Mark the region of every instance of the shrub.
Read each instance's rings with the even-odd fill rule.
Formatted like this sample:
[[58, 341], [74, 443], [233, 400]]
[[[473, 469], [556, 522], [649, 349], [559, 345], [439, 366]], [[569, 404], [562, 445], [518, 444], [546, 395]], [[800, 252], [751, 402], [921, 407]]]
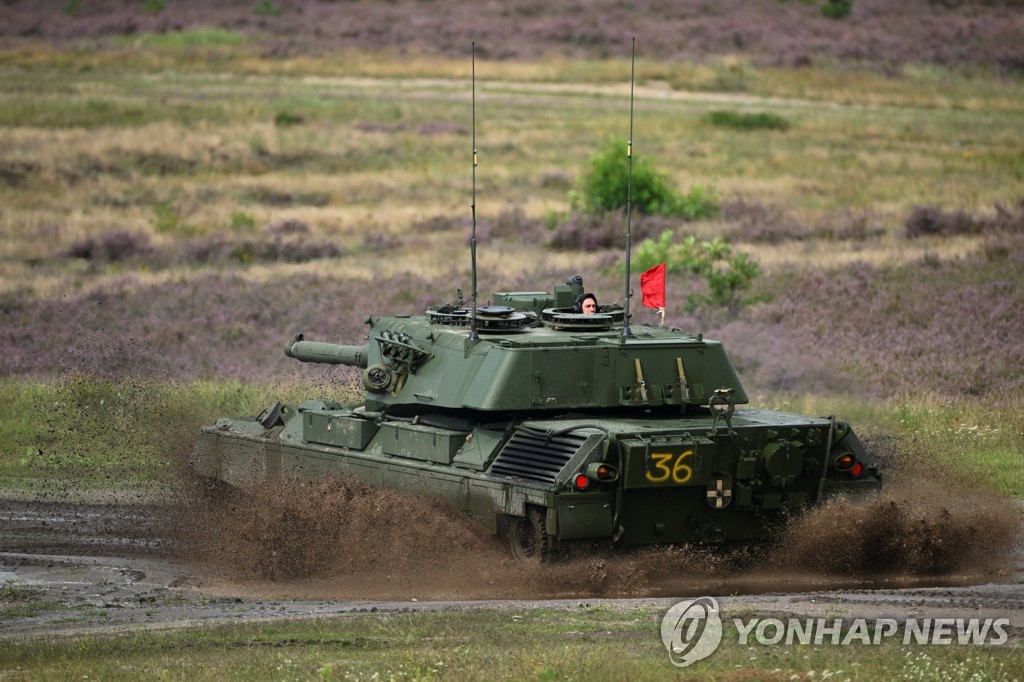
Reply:
[[256, 262], [284, 262], [299, 263], [342, 255], [344, 251], [333, 242], [329, 240], [307, 237], [297, 234], [293, 236], [286, 232], [267, 232], [272, 238], [233, 239], [220, 233], [188, 240], [181, 249], [185, 262], [200, 264], [221, 264], [236, 263], [244, 265]]
[[773, 203], [766, 203], [760, 200], [737, 197], [724, 204], [720, 213], [724, 220], [737, 225], [736, 229], [731, 231], [730, 238], [736, 242], [764, 243], [775, 244], [808, 239], [812, 236], [809, 229], [783, 208]]
[[330, 193], [318, 191], [300, 192], [281, 191], [270, 187], [257, 185], [246, 189], [242, 192], [240, 197], [243, 202], [249, 202], [272, 206], [296, 206], [303, 205], [321, 207], [329, 205], [330, 201]]
[[986, 229], [998, 232], [1024, 233], [1024, 198], [1015, 205], [1009, 207], [1002, 203], [995, 204], [995, 215], [985, 221], [986, 225]]
[[257, 0], [252, 7], [252, 11], [254, 15], [263, 17], [278, 16], [282, 14], [282, 8], [271, 0]]
[[[547, 225], [550, 231], [547, 245], [557, 249], [578, 249], [588, 251], [607, 249], [623, 249], [625, 242], [626, 219], [624, 209], [598, 214], [575, 212], [566, 217], [558, 216], [552, 220], [558, 220], [554, 225]], [[676, 220], [662, 216], [638, 215], [631, 223], [631, 237], [635, 242], [661, 234], [664, 230], [671, 230], [678, 224]]]
[[1024, 200], [1020, 200], [1014, 205], [1008, 206], [1003, 203], [995, 203], [994, 214], [975, 215], [959, 209], [947, 212], [932, 206], [916, 206], [904, 222], [906, 237], [970, 235], [986, 233], [1019, 233], [1024, 230]]
[[123, 230], [112, 230], [95, 237], [89, 237], [71, 246], [63, 255], [72, 258], [79, 258], [94, 262], [105, 262], [109, 263], [122, 261], [133, 257], [149, 255], [153, 251], [147, 235]]
[[687, 272], [703, 278], [708, 288], [708, 293], [691, 293], [687, 298], [685, 309], [691, 313], [704, 304], [726, 308], [731, 315], [735, 315], [740, 305], [740, 292], [748, 288], [759, 273], [759, 266], [744, 253], [732, 255], [732, 245], [720, 237], [707, 241], [698, 241], [695, 236], [689, 236], [678, 243], [673, 243], [674, 232], [667, 230], [662, 233], [657, 241], [647, 239], [638, 247], [634, 263], [638, 269], [647, 269], [663, 262], [668, 272]]
[[522, 209], [517, 206], [504, 208], [496, 219], [478, 221], [478, 227], [484, 225], [485, 237], [515, 240], [528, 243], [542, 243], [546, 235], [544, 227], [540, 221], [528, 217]]
[[396, 236], [385, 232], [373, 231], [364, 234], [361, 243], [360, 250], [367, 252], [385, 252], [392, 251], [402, 246], [402, 240]]
[[863, 241], [883, 236], [886, 232], [884, 217], [870, 209], [855, 211], [848, 209], [843, 209], [824, 218], [815, 228], [816, 235], [826, 239]]
[[623, 238], [625, 221], [624, 212], [615, 211], [603, 213], [587, 213], [575, 212], [564, 218], [553, 228], [548, 242], [549, 246], [558, 249], [577, 249], [592, 251], [610, 248]]
[[[588, 172], [581, 177], [578, 197], [584, 210], [594, 213], [611, 211], [626, 207], [629, 196], [630, 160], [627, 154], [627, 144], [620, 140], [610, 139], [590, 159]], [[662, 213], [672, 201], [673, 194], [666, 177], [654, 170], [646, 159], [634, 159], [632, 165], [632, 203], [638, 212], [648, 214]]]
[[717, 199], [713, 193], [701, 187], [694, 187], [688, 194], [680, 196], [671, 188], [667, 177], [654, 169], [646, 159], [633, 159], [631, 171], [626, 142], [610, 138], [590, 159], [588, 171], [580, 178], [578, 191], [571, 195], [573, 207], [591, 213], [602, 213], [625, 208], [630, 197], [629, 182], [632, 174], [632, 207], [642, 214], [675, 217], [691, 220], [715, 216], [718, 209]]
[[967, 212], [960, 210], [945, 212], [938, 208], [930, 206], [915, 206], [904, 223], [905, 233], [908, 238], [913, 238], [925, 236], [949, 236], [961, 234], [976, 234], [981, 231], [982, 224]]
[[304, 122], [304, 118], [301, 115], [286, 111], [281, 111], [275, 117], [274, 122], [276, 127], [289, 127], [298, 125]]
[[758, 130], [763, 129], [784, 131], [790, 129], [791, 125], [789, 120], [780, 115], [769, 112], [746, 113], [724, 110], [718, 110], [709, 113], [703, 117], [704, 121], [714, 126], [739, 130]]
[[830, 19], [839, 20], [847, 17], [852, 11], [853, 0], [825, 0], [821, 8], [822, 15]]

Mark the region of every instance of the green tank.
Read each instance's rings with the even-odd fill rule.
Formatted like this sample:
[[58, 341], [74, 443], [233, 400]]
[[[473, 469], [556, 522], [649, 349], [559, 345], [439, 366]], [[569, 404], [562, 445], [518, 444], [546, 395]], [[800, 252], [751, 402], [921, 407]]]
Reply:
[[323, 396], [294, 405], [279, 402], [255, 417], [221, 419], [203, 430], [190, 462], [198, 474], [241, 488], [265, 480], [299, 480], [348, 473], [377, 486], [415, 492], [446, 500], [483, 526], [507, 538], [513, 555], [540, 558], [560, 545], [597, 540], [625, 546], [760, 539], [788, 512], [801, 510], [841, 494], [877, 492], [882, 481], [872, 459], [846, 421], [743, 407], [749, 400], [721, 342], [661, 327], [629, 327], [623, 306], [602, 306], [597, 314], [584, 315], [572, 307], [584, 290], [578, 275], [550, 291], [499, 292], [486, 306], [438, 305], [417, 316], [369, 317], [366, 345], [343, 345], [307, 340], [300, 333], [285, 345], [284, 354], [303, 362], [362, 367], [363, 401], [344, 405]]

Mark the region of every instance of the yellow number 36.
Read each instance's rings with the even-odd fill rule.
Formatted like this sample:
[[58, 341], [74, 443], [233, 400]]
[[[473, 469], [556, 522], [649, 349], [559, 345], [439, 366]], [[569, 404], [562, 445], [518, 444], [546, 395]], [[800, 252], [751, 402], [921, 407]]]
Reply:
[[661, 483], [671, 480], [678, 484], [684, 484], [692, 478], [693, 468], [684, 461], [695, 453], [691, 450], [687, 450], [678, 455], [674, 455], [670, 453], [652, 453], [650, 456], [653, 461], [653, 468], [646, 473], [647, 480], [656, 483]]

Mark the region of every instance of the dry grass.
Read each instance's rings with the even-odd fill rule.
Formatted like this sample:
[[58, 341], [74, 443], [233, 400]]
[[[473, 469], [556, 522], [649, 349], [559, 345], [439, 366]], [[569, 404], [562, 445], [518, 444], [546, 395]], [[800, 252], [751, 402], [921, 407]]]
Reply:
[[[62, 54], [35, 49], [5, 55], [0, 81], [15, 109], [25, 112], [19, 124], [0, 127], [0, 164], [14, 175], [0, 190], [5, 209], [0, 215], [0, 291], [28, 288], [46, 296], [62, 289], [61, 277], [79, 271], [68, 262], [57, 270], [33, 267], [80, 242], [116, 229], [146, 235], [154, 246], [168, 248], [191, 234], [260, 233], [263, 226], [286, 219], [302, 221], [315, 236], [333, 239], [354, 252], [331, 263], [355, 277], [408, 270], [426, 276], [453, 271], [451, 253], [465, 247], [466, 234], [410, 234], [410, 226], [436, 216], [460, 216], [458, 225], [468, 225], [470, 128], [466, 63], [437, 57], [414, 59], [353, 53], [330, 59], [255, 60], [243, 76], [172, 61], [158, 78], [149, 59], [171, 59], [166, 53], [148, 55], [131, 71], [112, 54], [85, 53], [72, 70]], [[927, 254], [950, 259], [979, 248], [978, 239], [908, 245], [899, 238], [904, 214], [917, 203], [976, 210], [1016, 198], [1023, 164], [1014, 122], [1024, 106], [1021, 86], [910, 68], [901, 79], [832, 69], [756, 69], [740, 58], [724, 58], [701, 65], [638, 63], [635, 149], [669, 173], [679, 189], [708, 184], [723, 195], [784, 204], [798, 220], [813, 223], [841, 209], [871, 207], [881, 214], [887, 238], [864, 243], [813, 241], [794, 246], [746, 246], [768, 270], [801, 262], [827, 267], [857, 260], [879, 264], [919, 259]], [[628, 62], [554, 60], [543, 62], [478, 62], [478, 210], [483, 220], [517, 205], [531, 221], [569, 208], [567, 191], [599, 140], [628, 131]], [[725, 132], [700, 122], [704, 113], [724, 107], [776, 111], [794, 122], [793, 131]], [[555, 270], [589, 262], [504, 242], [491, 246], [495, 266], [512, 275], [527, 264]], [[721, 71], [741, 73], [751, 86], [742, 92], [702, 92]], [[358, 253], [368, 235], [391, 240], [384, 252], [367, 259]], [[329, 267], [316, 263], [254, 266], [287, 273]], [[299, 125], [281, 128], [272, 122], [283, 111], [301, 117]], [[179, 224], [159, 228], [156, 212], [163, 205]], [[122, 272], [78, 273], [94, 285]], [[700, 236], [713, 236], [722, 226], [714, 223], [691, 226]], [[232, 224], [241, 212], [252, 227]], [[926, 99], [941, 89], [943, 101]], [[109, 112], [97, 119], [90, 108]]]
[[963, 237], [936, 239], [921, 239], [908, 244], [906, 240], [889, 235], [880, 239], [869, 241], [808, 241], [795, 245], [791, 243], [743, 245], [736, 249], [748, 253], [767, 271], [772, 272], [811, 267], [829, 270], [864, 264], [879, 268], [886, 268], [929, 259], [940, 261], [954, 261], [977, 253], [985, 246], [986, 239], [979, 237]]

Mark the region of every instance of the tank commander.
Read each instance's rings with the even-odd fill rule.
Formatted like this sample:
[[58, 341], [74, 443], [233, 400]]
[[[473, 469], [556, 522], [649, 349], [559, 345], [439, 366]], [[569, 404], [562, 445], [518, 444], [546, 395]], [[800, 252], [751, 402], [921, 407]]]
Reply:
[[573, 313], [582, 314], [587, 315], [599, 313], [599, 306], [596, 297], [593, 293], [587, 292], [578, 296], [574, 304]]

